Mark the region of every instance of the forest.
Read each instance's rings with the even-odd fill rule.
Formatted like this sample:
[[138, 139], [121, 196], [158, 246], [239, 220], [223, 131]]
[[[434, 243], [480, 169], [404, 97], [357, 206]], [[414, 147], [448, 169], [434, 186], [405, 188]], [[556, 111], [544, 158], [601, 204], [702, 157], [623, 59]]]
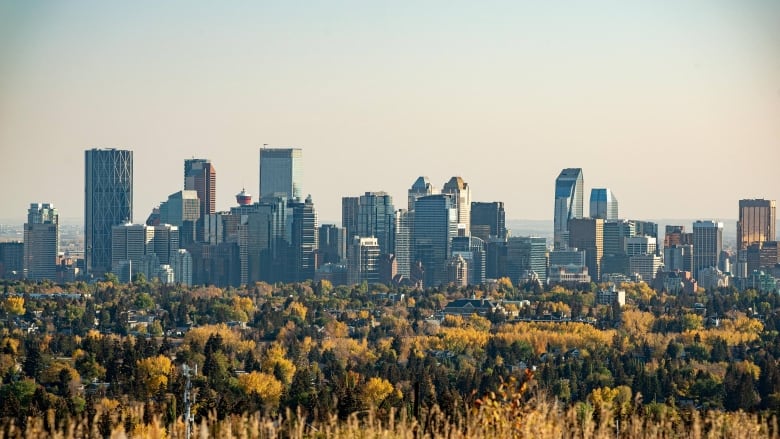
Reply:
[[[415, 290], [368, 284], [333, 287], [328, 281], [270, 285], [264, 283], [229, 289], [167, 285], [141, 278], [123, 285], [110, 275], [98, 282], [65, 284], [4, 282], [0, 306], [0, 437], [23, 437], [24, 431], [67, 432], [76, 436], [110, 437], [119, 429], [131, 437], [184, 437], [186, 366], [198, 372], [191, 374], [192, 426], [216, 434], [221, 429], [270, 428], [267, 437], [315, 437], [318, 430], [349, 437], [361, 424], [396, 431], [389, 436], [495, 437], [497, 431], [521, 432], [533, 425], [550, 427], [552, 437], [566, 437], [574, 431], [633, 437], [648, 433], [647, 425], [659, 425], [671, 432], [714, 432], [725, 437], [777, 435], [775, 418], [780, 411], [780, 319], [778, 295], [725, 288], [675, 296], [653, 290], [643, 283], [623, 284], [627, 304], [597, 305], [596, 294], [605, 284], [582, 289], [513, 284], [505, 278], [489, 285]], [[502, 306], [500, 311], [472, 315], [444, 313], [447, 304], [459, 298], [488, 299]], [[543, 316], [569, 316], [546, 321]], [[725, 424], [746, 427], [733, 431]]]

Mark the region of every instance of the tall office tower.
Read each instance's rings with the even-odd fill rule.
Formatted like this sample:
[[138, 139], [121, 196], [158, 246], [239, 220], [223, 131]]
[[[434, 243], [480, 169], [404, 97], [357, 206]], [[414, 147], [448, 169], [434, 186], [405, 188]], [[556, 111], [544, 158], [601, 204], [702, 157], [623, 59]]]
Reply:
[[291, 200], [300, 199], [302, 195], [302, 150], [298, 148], [264, 148], [260, 148], [260, 175], [259, 196], [261, 197], [281, 195]]
[[241, 285], [240, 272], [241, 264], [239, 254], [239, 247], [237, 243], [233, 242], [227, 243], [226, 242], [217, 244], [197, 243], [192, 244], [187, 250], [191, 253], [192, 263], [193, 285], [214, 285], [218, 287], [223, 287], [232, 286], [236, 287]]
[[332, 263], [336, 264], [341, 262], [346, 259], [346, 236], [345, 229], [332, 224], [324, 224], [319, 227], [318, 248], [319, 257], [318, 264], [320, 266], [328, 263]]
[[368, 192], [360, 196], [358, 202], [357, 231], [356, 235], [363, 237], [376, 237], [380, 247], [380, 253], [394, 253], [395, 217], [395, 210], [391, 196], [384, 192]]
[[415, 203], [418, 198], [430, 195], [436, 194], [437, 190], [432, 185], [429, 181], [428, 177], [424, 176], [419, 176], [408, 191], [408, 211], [411, 212], [415, 210]]
[[473, 285], [478, 285], [484, 282], [486, 267], [486, 250], [484, 241], [478, 237], [472, 236], [459, 236], [452, 239], [452, 256], [459, 255], [468, 263], [468, 282]]
[[184, 189], [188, 191], [196, 191], [197, 197], [200, 201], [200, 211], [201, 215], [212, 214], [216, 212], [216, 172], [213, 164], [207, 159], [193, 159], [184, 160]]
[[447, 262], [447, 280], [449, 284], [453, 284], [457, 287], [464, 287], [468, 286], [469, 282], [468, 276], [469, 270], [467, 261], [459, 254], [454, 254]]
[[133, 151], [112, 149], [92, 149], [85, 152], [85, 267], [88, 274], [101, 275], [111, 270], [112, 262], [112, 227], [127, 222], [131, 222], [133, 217]]
[[529, 272], [534, 272], [537, 278], [542, 284], [546, 283], [547, 277], [546, 267], [547, 263], [546, 256], [546, 238], [542, 237], [529, 237], [510, 237], [507, 241], [507, 274], [513, 283], [518, 284], [530, 277]]
[[507, 239], [496, 238], [494, 237], [485, 242], [486, 252], [486, 256], [485, 279], [497, 279], [507, 276]]
[[650, 285], [655, 278], [657, 273], [663, 266], [663, 262], [660, 256], [658, 256], [653, 253], [649, 253], [645, 254], [636, 254], [629, 257], [629, 269], [632, 274], [638, 274], [641, 278], [641, 279]]
[[413, 252], [414, 248], [413, 241], [414, 211], [411, 212], [405, 209], [399, 209], [395, 214], [395, 252], [397, 268], [397, 273], [409, 279], [411, 273], [411, 268], [413, 260]]
[[24, 265], [24, 242], [12, 241], [14, 242], [0, 242], [0, 278], [5, 279], [16, 279], [23, 275]]
[[241, 218], [237, 230], [240, 266], [240, 284], [252, 284], [258, 281], [273, 282], [287, 282], [291, 272], [295, 271], [294, 256], [292, 252], [292, 212], [288, 211], [286, 197], [264, 197], [257, 203], [247, 206], [239, 206], [231, 208], [231, 217]]
[[606, 220], [615, 220], [619, 218], [618, 211], [618, 202], [613, 192], [607, 188], [595, 188], [591, 190], [590, 199], [590, 218], [600, 218]]
[[[196, 231], [196, 226], [201, 216], [200, 203], [196, 190], [183, 190], [170, 195], [166, 201], [161, 203], [159, 208], [160, 216], [159, 224], [170, 224], [178, 227], [180, 245], [185, 246], [195, 241], [198, 237]], [[208, 241], [206, 229], [207, 225], [206, 219], [210, 215], [204, 215], [204, 220], [200, 221], [200, 226], [199, 230], [201, 233], [200, 241]]]
[[579, 218], [570, 220], [568, 226], [569, 239], [568, 246], [586, 251], [586, 263], [591, 278], [596, 280], [601, 279], [601, 262], [603, 254], [603, 230], [604, 220], [591, 218]]
[[714, 267], [718, 268], [720, 254], [722, 250], [722, 241], [723, 223], [712, 221], [696, 221], [693, 225], [693, 257], [694, 261], [693, 272], [694, 276], [698, 276], [699, 271], [705, 268]]
[[616, 255], [625, 253], [625, 242], [629, 237], [636, 236], [635, 228], [635, 224], [633, 221], [618, 219], [620, 220], [612, 220], [604, 221], [604, 255]]
[[486, 242], [491, 236], [499, 238], [506, 238], [507, 235], [504, 202], [471, 202], [471, 234], [480, 238]]
[[780, 254], [778, 241], [764, 241], [766, 242], [753, 243], [748, 246], [747, 250], [743, 251], [747, 270], [744, 277], [748, 277], [756, 270], [764, 270], [769, 271], [775, 268], [776, 264], [780, 264]]
[[147, 244], [146, 254], [155, 253], [158, 259], [160, 264], [170, 265], [172, 258], [180, 248], [179, 235], [179, 230], [177, 226], [166, 224], [162, 224], [155, 226], [145, 226], [152, 229], [152, 240]]
[[686, 271], [691, 272], [693, 265], [693, 245], [689, 244], [680, 245], [674, 244], [664, 248], [663, 253], [664, 255], [663, 260], [666, 271]]
[[568, 225], [570, 220], [575, 219], [583, 218], [583, 174], [581, 168], [568, 168], [562, 170], [556, 180], [555, 187], [554, 233], [554, 249], [565, 249], [568, 244], [569, 238], [569, 232]]
[[414, 247], [414, 261], [421, 261], [424, 271], [424, 285], [428, 287], [437, 286], [447, 282], [447, 276], [446, 263], [451, 255], [451, 246], [452, 238], [457, 236], [457, 210], [452, 196], [444, 194], [437, 194], [416, 199], [415, 208], [413, 237]]
[[[633, 220], [635, 227], [635, 236], [647, 236], [655, 238], [657, 243], [658, 239], [658, 224], [650, 221]], [[656, 256], [661, 256], [661, 249], [656, 245]]]
[[373, 237], [364, 237], [354, 236], [349, 248], [348, 267], [348, 284], [359, 284], [365, 281], [370, 284], [379, 282], [379, 267], [380, 251], [377, 238]]
[[154, 237], [154, 228], [143, 224], [133, 224], [128, 222], [123, 224], [112, 226], [112, 258], [111, 271], [119, 277], [120, 282], [130, 282], [135, 274], [143, 272], [143, 263], [144, 257], [147, 253], [147, 247], [151, 244]]
[[179, 249], [173, 256], [171, 263], [171, 266], [174, 272], [174, 281], [182, 285], [187, 286], [193, 285], [193, 262], [191, 253], [185, 249]]
[[739, 218], [737, 224], [737, 249], [741, 251], [746, 249], [752, 244], [776, 240], [776, 200], [750, 199], [739, 200]]
[[645, 254], [656, 254], [657, 245], [656, 238], [648, 236], [632, 236], [625, 239], [625, 252], [629, 257], [631, 256]]
[[360, 197], [342, 197], [342, 226], [345, 230], [348, 242], [350, 246], [354, 236], [359, 236], [358, 229]]
[[59, 247], [59, 237], [58, 214], [53, 205], [48, 203], [41, 204], [37, 203], [31, 203], [28, 213], [27, 222], [24, 226], [24, 273], [26, 278], [33, 280], [57, 280], [57, 259]]
[[288, 202], [288, 206], [292, 206], [292, 251], [294, 260], [293, 263], [294, 271], [291, 275], [291, 280], [299, 282], [307, 280], [313, 280], [317, 266], [318, 232], [318, 219], [316, 210], [312, 200], [311, 195], [308, 195], [304, 202]]
[[443, 185], [442, 194], [451, 194], [456, 205], [458, 217], [458, 223], [464, 231], [465, 236], [470, 235], [471, 209], [471, 194], [469, 185], [460, 176], [455, 176]]

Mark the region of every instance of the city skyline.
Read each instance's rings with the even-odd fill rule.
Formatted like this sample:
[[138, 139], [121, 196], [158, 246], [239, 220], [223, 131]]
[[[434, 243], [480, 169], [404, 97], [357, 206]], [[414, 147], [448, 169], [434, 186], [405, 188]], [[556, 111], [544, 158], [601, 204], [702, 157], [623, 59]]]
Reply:
[[[780, 78], [780, 3], [755, 1], [732, 4], [684, 0], [671, 9], [662, 4], [630, 5], [620, 1], [589, 5], [448, 5], [400, 3], [389, 9], [343, 3], [299, 5], [178, 3], [97, 4], [78, 1], [44, 7], [21, 1], [0, 4], [0, 151], [5, 165], [0, 184], [15, 188], [4, 195], [0, 218], [22, 218], [29, 201], [45, 199], [57, 205], [63, 219], [80, 217], [84, 209], [78, 166], [82, 151], [96, 147], [134, 150], [135, 167], [148, 178], [137, 178], [133, 203], [136, 222], [181, 186], [181, 161], [196, 157], [208, 159], [220, 170], [215, 210], [228, 210], [237, 191], [259, 187], [258, 150], [264, 145], [304, 149], [303, 198], [311, 193], [323, 220], [338, 220], [341, 196], [385, 190], [399, 207], [413, 179], [425, 174], [438, 189], [454, 174], [470, 183], [473, 201], [504, 201], [508, 218], [551, 220], [551, 175], [566, 167], [583, 167], [587, 189], [607, 186], [620, 195], [621, 216], [635, 218], [737, 218], [731, 200], [752, 198], [779, 199], [774, 164], [780, 156]], [[730, 177], [749, 168], [751, 179]], [[643, 159], [645, 172], [637, 172], [634, 159]]]

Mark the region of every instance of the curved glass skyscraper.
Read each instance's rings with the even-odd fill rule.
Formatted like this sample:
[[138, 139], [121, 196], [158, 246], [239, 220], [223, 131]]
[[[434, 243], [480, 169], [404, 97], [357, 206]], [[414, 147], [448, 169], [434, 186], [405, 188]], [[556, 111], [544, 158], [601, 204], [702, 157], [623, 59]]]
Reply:
[[606, 220], [615, 220], [619, 218], [618, 213], [618, 201], [610, 189], [604, 188], [595, 188], [591, 190], [589, 211], [591, 218], [600, 218]]
[[555, 249], [565, 249], [568, 245], [568, 220], [583, 217], [583, 174], [581, 168], [568, 168], [562, 170], [556, 180], [555, 189], [554, 234], [554, 245]]

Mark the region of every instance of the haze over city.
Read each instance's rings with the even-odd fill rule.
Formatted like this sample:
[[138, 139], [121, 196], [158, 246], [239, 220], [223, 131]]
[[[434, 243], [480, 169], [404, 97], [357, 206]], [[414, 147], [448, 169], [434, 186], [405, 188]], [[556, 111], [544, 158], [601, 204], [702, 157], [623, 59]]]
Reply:
[[322, 221], [339, 220], [342, 196], [385, 190], [402, 206], [406, 191], [419, 175], [427, 175], [436, 187], [458, 174], [471, 184], [474, 200], [504, 200], [508, 218], [552, 219], [553, 179], [563, 167], [583, 167], [586, 187], [610, 187], [620, 200], [623, 216], [638, 218], [736, 218], [736, 200], [744, 198], [779, 199], [777, 168], [780, 152], [780, 3], [771, 1], [646, 3], [606, 2], [561, 5], [521, 3], [394, 2], [383, 7], [362, 2], [279, 3], [135, 2], [131, 4], [77, 1], [64, 3], [0, 2], [0, 183], [4, 188], [0, 218], [23, 218], [29, 202], [53, 202], [63, 217], [80, 219], [84, 212], [84, 150], [95, 147], [133, 149], [135, 174], [134, 220], [139, 222], [171, 193], [181, 189], [183, 159], [194, 157], [210, 158], [218, 171], [217, 209], [228, 209], [242, 187], [255, 194], [258, 186], [258, 151], [261, 146], [303, 148], [303, 193], [312, 195]]

